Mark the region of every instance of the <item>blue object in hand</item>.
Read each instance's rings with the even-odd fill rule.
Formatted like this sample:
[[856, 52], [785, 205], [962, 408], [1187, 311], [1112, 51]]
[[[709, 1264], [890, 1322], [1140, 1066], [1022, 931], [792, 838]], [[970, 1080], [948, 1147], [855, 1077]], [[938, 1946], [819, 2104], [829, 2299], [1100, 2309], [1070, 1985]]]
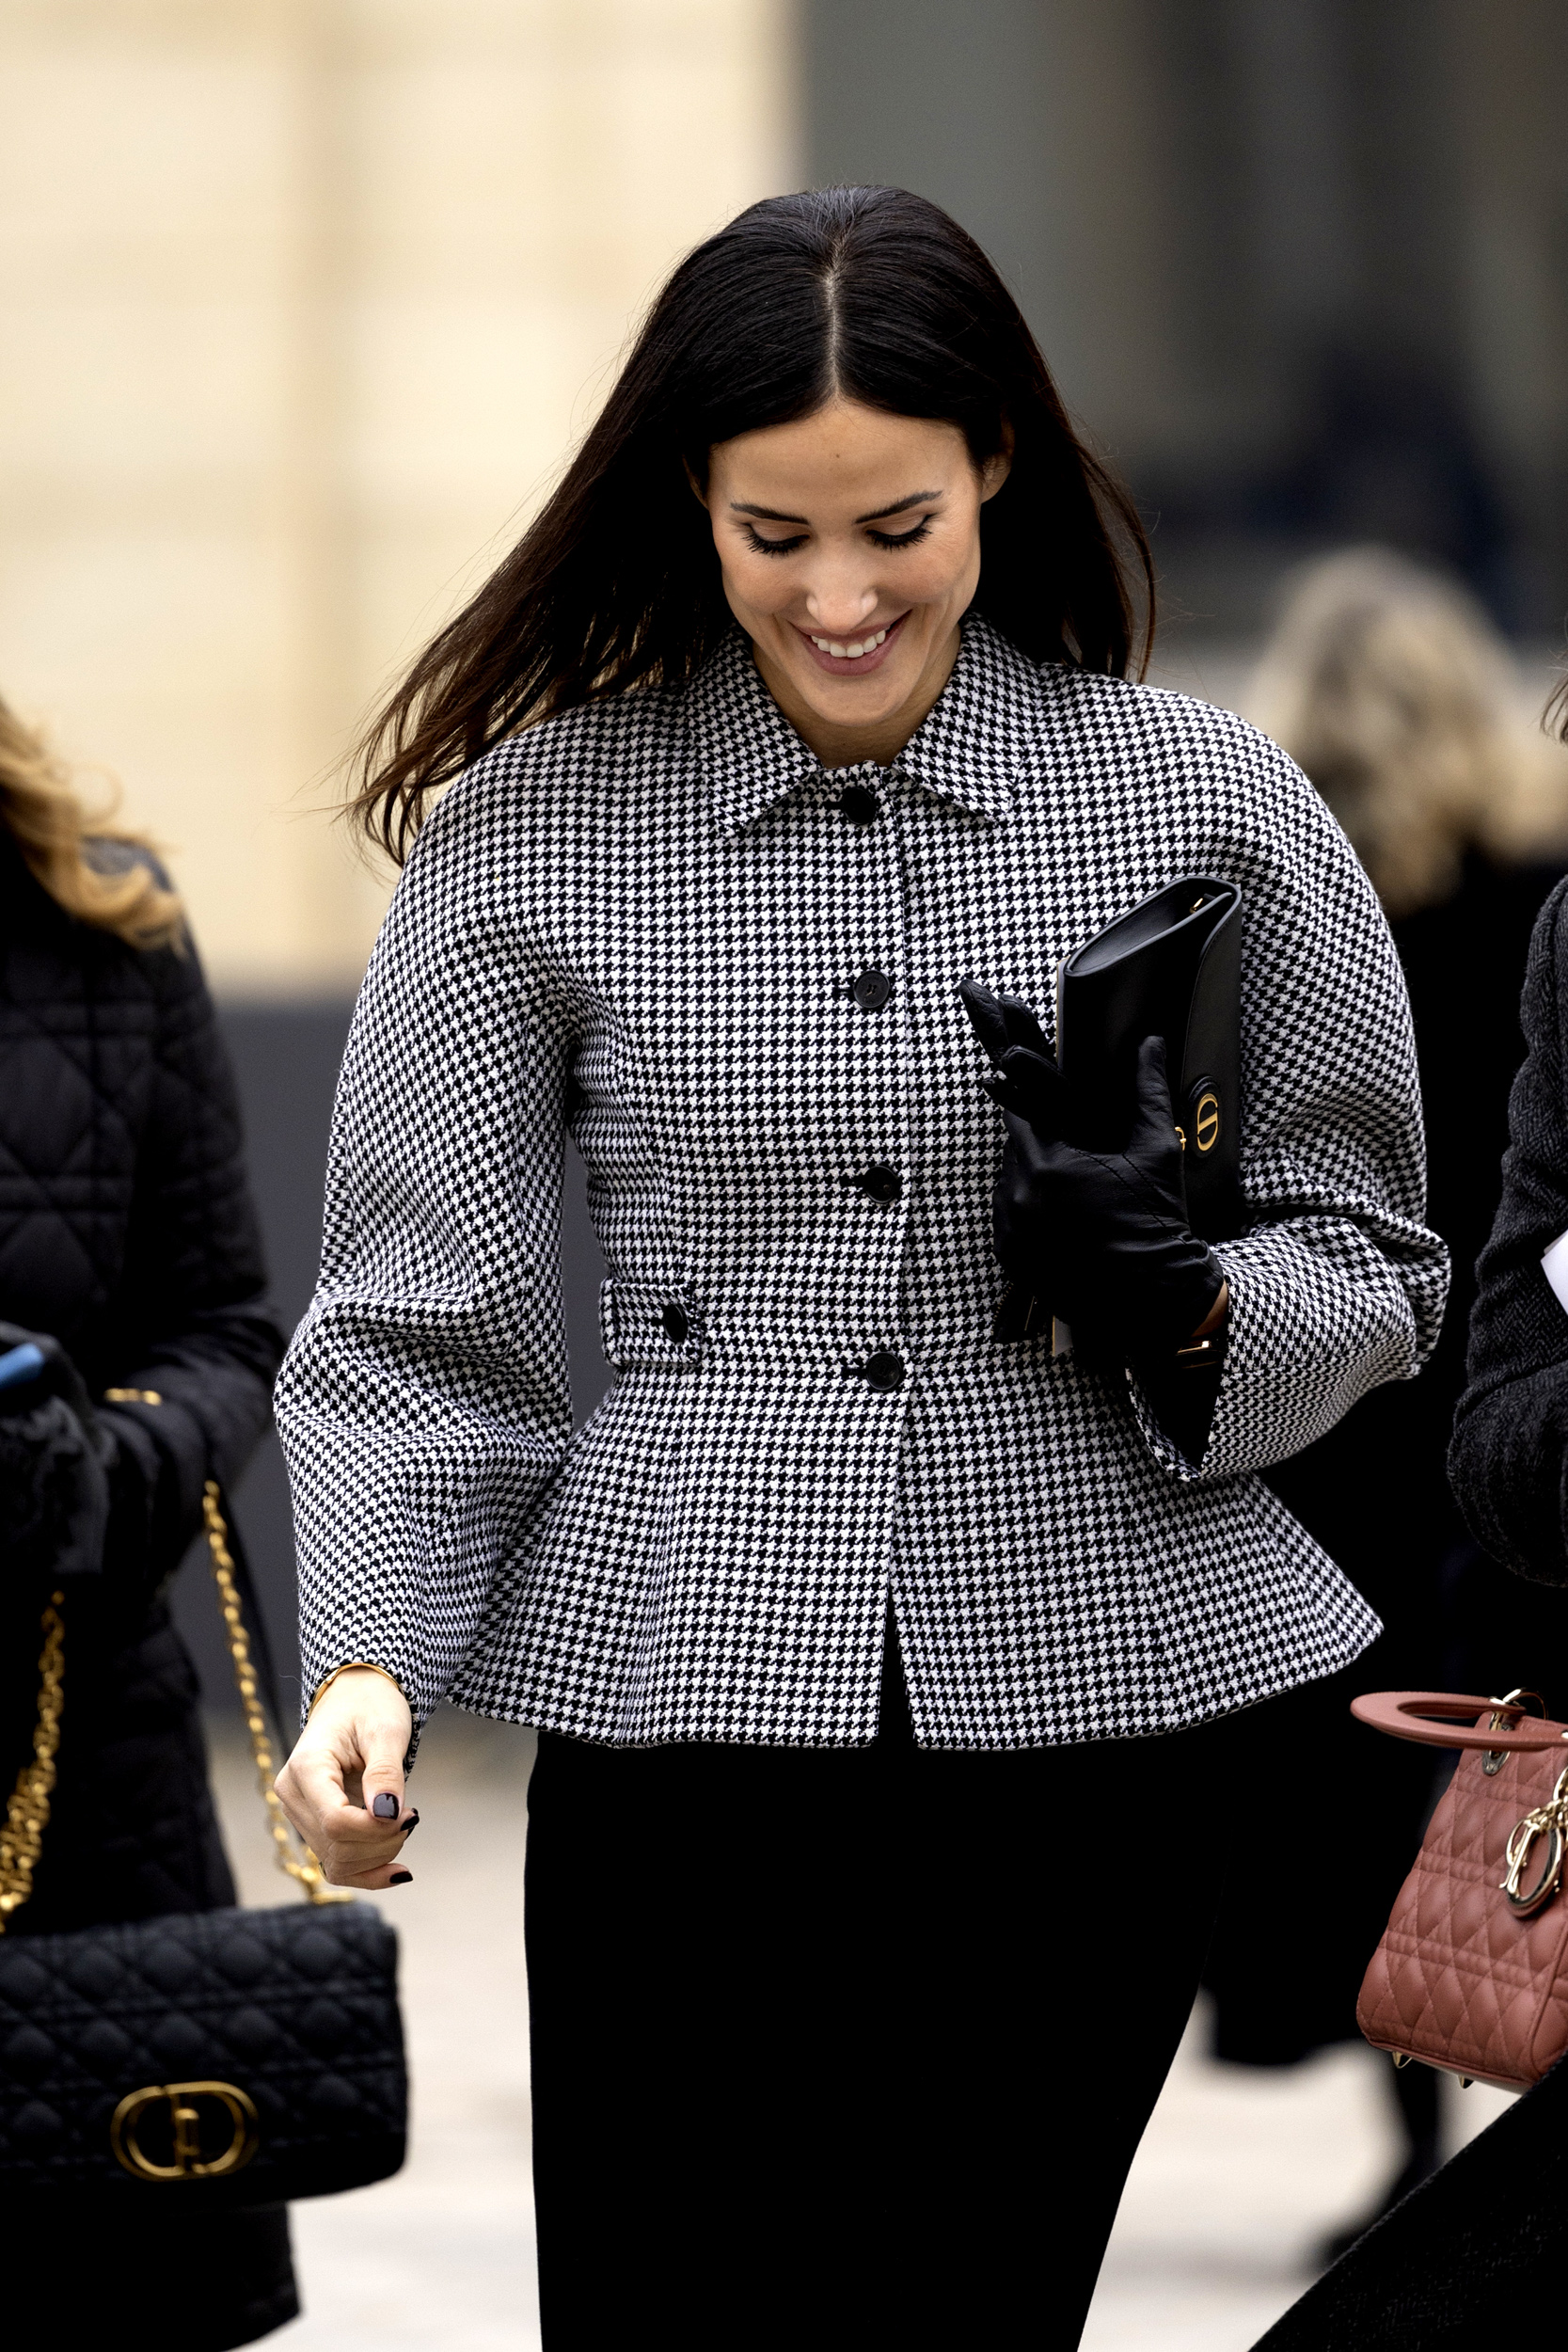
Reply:
[[46, 1360], [41, 1350], [35, 1344], [29, 1342], [14, 1347], [0, 1357], [0, 1388], [19, 1387], [36, 1380], [44, 1370]]

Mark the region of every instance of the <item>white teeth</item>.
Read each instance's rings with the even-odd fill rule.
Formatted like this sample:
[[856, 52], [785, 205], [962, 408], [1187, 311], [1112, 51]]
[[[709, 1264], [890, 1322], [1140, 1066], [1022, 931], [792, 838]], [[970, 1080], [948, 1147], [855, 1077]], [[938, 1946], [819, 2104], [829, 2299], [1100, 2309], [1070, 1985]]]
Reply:
[[880, 645], [886, 639], [889, 630], [885, 628], [863, 642], [847, 643], [813, 636], [812, 641], [816, 647], [834, 658], [858, 659]]

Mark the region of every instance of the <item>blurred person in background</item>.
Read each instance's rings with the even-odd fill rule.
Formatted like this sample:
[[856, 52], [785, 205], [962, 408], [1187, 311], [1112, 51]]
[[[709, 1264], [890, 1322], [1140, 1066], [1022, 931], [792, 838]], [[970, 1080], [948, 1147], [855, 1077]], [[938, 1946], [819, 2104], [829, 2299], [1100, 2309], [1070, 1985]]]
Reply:
[[[691, 253], [666, 285], [582, 450], [523, 541], [416, 665], [370, 739], [358, 812], [407, 861], [356, 1010], [335, 1119], [321, 1281], [277, 1389], [299, 1541], [308, 1724], [278, 1789], [332, 1877], [367, 1886], [407, 1883], [405, 1766], [417, 1727], [441, 1699], [541, 1728], [529, 1804], [527, 1921], [541, 2307], [547, 2352], [670, 2339], [690, 2347], [1076, 2345], [1124, 2178], [1192, 2005], [1243, 1776], [1281, 1692], [1349, 1661], [1376, 1632], [1372, 1613], [1254, 1474], [1421, 1360], [1442, 1313], [1445, 1253], [1425, 1226], [1418, 1089], [1399, 966], [1366, 877], [1298, 770], [1229, 713], [1131, 681], [1148, 554], [1132, 503], [1075, 435], [1019, 308], [980, 249], [936, 206], [900, 190], [860, 187], [762, 202]], [[1250, 1229], [1216, 1252], [1187, 1228], [1179, 1134], [1157, 1038], [1125, 1073], [1126, 1149], [1101, 1154], [1071, 1141], [1042, 1031], [1058, 957], [1159, 887], [1211, 871], [1244, 882], [1243, 1175]], [[570, 1133], [586, 1159], [616, 1385], [574, 1439], [558, 1280], [562, 1150]], [[1000, 1262], [1047, 1310], [1045, 1333], [999, 1339]], [[1000, 1121], [959, 993], [1007, 1032], [991, 1052]], [[1173, 1430], [1149, 1398], [1192, 1378], [1206, 1400]]]
[[[1432, 1760], [1419, 1749], [1380, 1739], [1348, 1716], [1354, 1691], [1393, 1686], [1504, 1692], [1521, 1683], [1568, 1697], [1568, 1640], [1560, 1614], [1515, 1597], [1470, 1536], [1449, 1489], [1444, 1459], [1463, 1372], [1476, 1262], [1492, 1223], [1519, 1044], [1518, 1004], [1531, 927], [1564, 862], [1568, 833], [1568, 761], [1531, 722], [1513, 658], [1478, 604], [1451, 579], [1381, 548], [1325, 557], [1295, 577], [1247, 698], [1248, 713], [1302, 766], [1346, 831], [1386, 911], [1408, 984], [1419, 1061], [1428, 1158], [1428, 1219], [1449, 1246], [1454, 1281], [1438, 1347], [1417, 1381], [1377, 1388], [1321, 1440], [1271, 1473], [1273, 1487], [1375, 1606], [1386, 1631], [1349, 1673], [1309, 1686], [1290, 1701], [1299, 1743], [1289, 1802], [1291, 1867], [1256, 1873], [1228, 1890], [1205, 1978], [1215, 1997], [1215, 2054], [1235, 2061], [1283, 2065], [1355, 2034], [1355, 1996], [1434, 1796]], [[1440, 2162], [1439, 2076], [1381, 2060], [1397, 2102], [1405, 2144], [1400, 2169], [1379, 2208], [1395, 2201]], [[1275, 1825], [1260, 1818], [1253, 1831], [1264, 1852]], [[1370, 2215], [1333, 2242], [1335, 2251], [1368, 2225]]]
[[[167, 1585], [201, 1526], [204, 1482], [233, 1480], [265, 1428], [281, 1337], [266, 1306], [259, 1233], [245, 1182], [234, 1085], [178, 897], [138, 840], [89, 818], [71, 780], [35, 733], [0, 702], [0, 1352], [9, 1375], [0, 1391], [0, 1759], [8, 1791], [30, 1756], [38, 1713], [43, 1614], [55, 1589], [63, 1593], [63, 1702], [56, 1781], [30, 1893], [2, 1924], [18, 1938], [232, 1905], [236, 1898], [209, 1793], [196, 1671], [169, 1619]], [[208, 2352], [256, 2341], [297, 2313], [285, 2209], [277, 2206], [185, 2212], [174, 2194], [127, 2195], [111, 2211], [46, 2193], [7, 2203], [10, 2277], [29, 2282], [33, 2327], [61, 2344], [179, 2344]]]

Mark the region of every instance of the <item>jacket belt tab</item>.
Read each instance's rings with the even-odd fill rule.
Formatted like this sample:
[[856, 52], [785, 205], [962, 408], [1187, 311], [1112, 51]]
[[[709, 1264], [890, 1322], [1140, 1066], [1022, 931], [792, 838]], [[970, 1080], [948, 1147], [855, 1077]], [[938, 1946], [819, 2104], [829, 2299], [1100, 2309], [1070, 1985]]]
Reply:
[[694, 1369], [703, 1359], [705, 1334], [699, 1312], [687, 1286], [611, 1277], [601, 1284], [600, 1302], [601, 1337], [606, 1359], [618, 1369]]

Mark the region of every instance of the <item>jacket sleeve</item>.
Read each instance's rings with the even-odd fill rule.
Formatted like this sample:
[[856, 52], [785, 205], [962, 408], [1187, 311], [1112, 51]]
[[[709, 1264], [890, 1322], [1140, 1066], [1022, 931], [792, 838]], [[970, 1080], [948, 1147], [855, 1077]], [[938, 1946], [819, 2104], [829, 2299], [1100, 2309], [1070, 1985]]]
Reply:
[[1454, 1492], [1471, 1531], [1484, 1549], [1523, 1575], [1556, 1584], [1568, 1581], [1568, 1319], [1542, 1270], [1541, 1256], [1568, 1228], [1568, 1110], [1563, 1085], [1561, 1014], [1568, 980], [1568, 882], [1545, 901], [1532, 937], [1521, 1013], [1528, 1050], [1510, 1100], [1510, 1143], [1502, 1163], [1502, 1193], [1492, 1233], [1478, 1263], [1479, 1291], [1470, 1322], [1465, 1390], [1458, 1407], [1448, 1465]]
[[320, 1287], [284, 1362], [277, 1410], [291, 1476], [299, 1565], [303, 1688], [308, 1697], [335, 1665], [373, 1662], [398, 1678], [419, 1723], [444, 1696], [499, 1569], [515, 1552], [570, 1438], [571, 1412], [559, 1263], [568, 1025], [559, 979], [509, 900], [522, 859], [495, 840], [483, 768], [455, 785], [418, 839], [372, 956], [345, 1053], [332, 1131]]
[[1424, 1139], [1415, 1041], [1402, 968], [1383, 912], [1348, 842], [1307, 780], [1275, 747], [1266, 745], [1263, 796], [1243, 841], [1227, 847], [1218, 868], [1243, 885], [1241, 1172], [1248, 1228], [1217, 1250], [1230, 1290], [1226, 1355], [1202, 1458], [1190, 1460], [1164, 1431], [1135, 1383], [1132, 1391], [1146, 1439], [1170, 1472], [1187, 1481], [1260, 1470], [1295, 1454], [1326, 1433], [1365, 1392], [1382, 1382], [1414, 1376], [1435, 1344], [1448, 1290], [1448, 1251], [1425, 1224]]
[[241, 1122], [232, 1074], [197, 956], [166, 949], [155, 953], [155, 1029], [150, 1090], [136, 1149], [134, 1192], [111, 1354], [114, 1388], [153, 1391], [163, 1402], [105, 1405], [99, 1409], [116, 1440], [104, 1569], [122, 1579], [156, 1580], [173, 1569], [200, 1528], [204, 1482], [236, 1478], [269, 1423], [271, 1386], [283, 1339], [267, 1303], [260, 1232], [245, 1173]]

